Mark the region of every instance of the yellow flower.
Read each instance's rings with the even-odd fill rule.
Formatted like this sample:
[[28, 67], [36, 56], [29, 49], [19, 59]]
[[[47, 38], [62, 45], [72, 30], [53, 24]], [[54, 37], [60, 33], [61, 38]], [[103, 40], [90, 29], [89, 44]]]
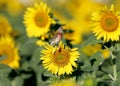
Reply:
[[99, 44], [92, 44], [94, 45], [89, 45], [85, 46], [81, 49], [84, 54], [88, 56], [92, 56], [94, 54], [98, 52], [102, 52], [101, 53], [104, 59], [106, 59], [110, 56], [110, 52], [109, 49], [101, 49], [102, 46]]
[[106, 5], [104, 9], [97, 12], [95, 12], [92, 14], [91, 21], [91, 28], [93, 32], [93, 34], [94, 32], [96, 37], [97, 35], [97, 39], [103, 38], [104, 41], [107, 42], [110, 40], [114, 41], [118, 41], [119, 40], [120, 32], [120, 24], [119, 26], [120, 22], [120, 12], [118, 12], [114, 9], [114, 5], [111, 5], [110, 9], [106, 8], [108, 7]]
[[50, 13], [50, 9], [46, 7], [48, 6], [46, 4], [41, 2], [40, 4], [35, 3], [34, 7], [29, 7], [26, 12], [24, 16], [24, 24], [25, 24], [28, 37], [34, 37], [32, 36], [37, 37], [41, 37], [39, 36], [43, 35], [49, 31], [49, 26], [50, 28], [51, 23], [54, 23], [54, 20], [50, 18], [49, 13]]
[[12, 68], [18, 68], [20, 66], [19, 63], [20, 58], [18, 52], [18, 48], [15, 47], [15, 44], [12, 38], [8, 36], [4, 36], [6, 37], [1, 37], [0, 40], [0, 56], [6, 57], [2, 60], [0, 60], [0, 63], [3, 64], [10, 66]]
[[12, 32], [12, 28], [7, 19], [7, 18], [1, 15], [0, 16], [0, 36], [3, 36], [8, 35]]
[[22, 2], [21, 4], [19, 0], [8, 0], [6, 4], [6, 9], [9, 14], [13, 16], [19, 15], [23, 10], [24, 6], [23, 7]]
[[104, 59], [105, 59], [109, 58], [110, 54], [110, 51], [108, 49], [104, 49], [102, 50], [101, 51], [102, 55]]
[[95, 77], [95, 76], [92, 75], [94, 74], [85, 74], [83, 77], [82, 81], [81, 82], [81, 86], [97, 86], [97, 81]]
[[[82, 42], [82, 31], [79, 27], [79, 23], [75, 23], [77, 22], [73, 20], [74, 21], [71, 21], [66, 25], [62, 28], [65, 30], [71, 30], [73, 31], [69, 33], [65, 33], [64, 36], [67, 40], [70, 40], [72, 44], [78, 44]], [[78, 20], [78, 22], [79, 22], [79, 21]]]
[[114, 0], [114, 2], [113, 2], [117, 10], [119, 10], [120, 9], [119, 0]]
[[66, 48], [62, 42], [60, 42], [59, 45], [60, 46], [54, 47], [50, 45], [49, 44], [45, 46], [46, 49], [41, 51], [42, 55], [43, 54], [40, 59], [44, 61], [42, 61], [44, 67], [50, 71], [54, 74], [56, 74], [61, 75], [66, 73], [67, 74], [71, 74], [73, 70], [73, 67], [71, 66], [77, 67], [77, 64], [75, 62], [79, 57], [80, 54], [79, 53], [77, 50], [77, 48], [70, 49], [67, 45]]
[[[100, 8], [104, 5], [103, 4], [94, 2], [93, 0], [87, 0], [83, 1], [85, 0], [80, 0], [79, 2], [80, 4], [78, 8], [77, 7], [78, 11], [77, 9], [76, 14], [74, 14], [75, 20], [76, 18], [78, 25], [79, 23], [79, 28], [80, 28], [83, 34], [89, 33], [90, 32], [89, 25], [90, 19], [90, 15], [91, 13], [100, 9], [102, 9]], [[79, 15], [76, 15], [77, 14]]]
[[75, 79], [76, 78], [69, 78], [71, 79], [67, 79], [61, 80], [56, 82], [49, 86], [77, 86]]
[[85, 46], [82, 48], [82, 52], [88, 56], [91, 56], [97, 52], [101, 50], [101, 45], [99, 44], [92, 44], [94, 45], [89, 45]]

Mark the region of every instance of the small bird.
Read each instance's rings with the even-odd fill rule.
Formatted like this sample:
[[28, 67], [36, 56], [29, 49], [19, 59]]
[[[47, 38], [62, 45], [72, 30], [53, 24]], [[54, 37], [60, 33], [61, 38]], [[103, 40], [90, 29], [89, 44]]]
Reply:
[[62, 39], [63, 31], [62, 27], [59, 27], [56, 34], [55, 34], [51, 40], [50, 44], [53, 45], [54, 45], [58, 44], [61, 39]]

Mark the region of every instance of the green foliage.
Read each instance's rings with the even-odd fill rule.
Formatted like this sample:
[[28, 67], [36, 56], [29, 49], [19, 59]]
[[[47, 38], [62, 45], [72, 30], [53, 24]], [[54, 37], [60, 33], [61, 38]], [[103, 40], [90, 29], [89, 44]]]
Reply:
[[10, 69], [8, 66], [0, 64], [0, 86], [12, 86], [12, 84], [10, 80], [8, 79], [8, 75], [11, 71], [11, 67]]

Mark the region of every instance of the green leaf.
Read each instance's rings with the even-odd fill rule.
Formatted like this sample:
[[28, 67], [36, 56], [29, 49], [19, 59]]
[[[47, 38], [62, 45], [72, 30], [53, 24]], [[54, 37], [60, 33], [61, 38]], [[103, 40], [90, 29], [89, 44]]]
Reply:
[[116, 58], [115, 63], [117, 67], [117, 71], [120, 71], [120, 49], [117, 53], [116, 57], [115, 60]]
[[79, 46], [79, 48], [81, 48], [87, 45], [95, 44], [100, 43], [102, 42], [100, 40], [96, 40], [96, 37], [95, 36], [90, 34], [87, 38], [87, 39], [84, 40]]
[[1, 76], [0, 77], [0, 86], [12, 86], [10, 81], [7, 77]]
[[90, 73], [92, 74], [88, 73], [84, 73], [82, 76], [78, 77], [77, 82], [78, 82], [82, 85], [80, 86], [96, 86], [97, 82], [96, 80], [95, 73]]
[[92, 66], [90, 65], [85, 65], [81, 67], [81, 71], [82, 70], [86, 72], [88, 72], [92, 71]]
[[[15, 86], [23, 86], [24, 80], [21, 76], [17, 76], [12, 82], [12, 85]], [[19, 84], [18, 85], [18, 83], [19, 83]]]
[[52, 76], [50, 77], [54, 76], [52, 73], [46, 70], [43, 74], [43, 75], [48, 76]]
[[38, 73], [36, 78], [37, 80], [37, 86], [49, 86], [47, 82], [48, 81], [43, 81], [41, 75], [39, 74]]
[[119, 79], [120, 81], [120, 70], [117, 74], [117, 79]]
[[23, 74], [20, 76], [24, 79], [29, 78], [33, 75], [29, 73], [27, 74]]
[[78, 60], [79, 64], [80, 62], [84, 65], [80, 67], [81, 69], [79, 70], [82, 70], [88, 72], [92, 71], [92, 67], [88, 56], [87, 58], [86, 56], [87, 55], [81, 54], [79, 59]]
[[98, 67], [102, 64], [104, 60], [103, 57], [102, 57], [100, 52], [95, 53], [91, 58], [90, 58], [92, 66], [93, 71], [94, 70], [98, 70]]
[[33, 55], [34, 51], [36, 48], [36, 43], [35, 45], [36, 39], [27, 39], [25, 43], [21, 43], [23, 44], [19, 45], [20, 47], [20, 54], [25, 56], [29, 56]]
[[30, 61], [30, 62], [32, 65], [33, 66], [39, 65], [37, 64], [40, 63], [40, 58], [41, 52], [39, 51], [43, 50], [44, 47], [37, 47]]
[[33, 67], [34, 71], [38, 74], [42, 74], [45, 70], [42, 65], [38, 65]]
[[112, 74], [113, 72], [113, 67], [112, 60], [113, 59], [109, 58], [105, 60], [104, 61], [101, 66], [101, 70], [107, 74]]
[[21, 69], [25, 70], [26, 72], [31, 65], [28, 61], [24, 61], [26, 62], [22, 62], [22, 64]]
[[0, 64], [0, 75], [1, 75], [5, 74], [10, 73], [11, 69], [11, 68], [6, 65], [2, 64]]

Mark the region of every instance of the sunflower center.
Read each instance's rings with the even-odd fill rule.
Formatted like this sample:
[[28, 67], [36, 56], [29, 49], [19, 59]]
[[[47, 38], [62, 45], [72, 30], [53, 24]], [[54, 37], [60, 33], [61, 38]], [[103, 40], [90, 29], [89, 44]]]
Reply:
[[4, 49], [3, 48], [0, 52], [0, 56], [8, 55], [8, 50]]
[[35, 17], [35, 24], [40, 27], [45, 27], [47, 25], [48, 21], [48, 15], [46, 13], [40, 12], [36, 14]]
[[2, 59], [1, 63], [8, 63], [12, 61], [13, 57], [13, 53], [7, 49], [2, 49], [0, 52], [0, 56], [2, 56], [3, 61]]
[[53, 60], [56, 65], [62, 67], [68, 64], [69, 62], [70, 57], [69, 52], [63, 49], [64, 50], [58, 51], [56, 51], [53, 57], [54, 57]]
[[118, 26], [118, 20], [116, 16], [111, 13], [109, 13], [105, 14], [101, 19], [101, 23], [102, 27], [105, 31], [111, 32], [116, 30]]

